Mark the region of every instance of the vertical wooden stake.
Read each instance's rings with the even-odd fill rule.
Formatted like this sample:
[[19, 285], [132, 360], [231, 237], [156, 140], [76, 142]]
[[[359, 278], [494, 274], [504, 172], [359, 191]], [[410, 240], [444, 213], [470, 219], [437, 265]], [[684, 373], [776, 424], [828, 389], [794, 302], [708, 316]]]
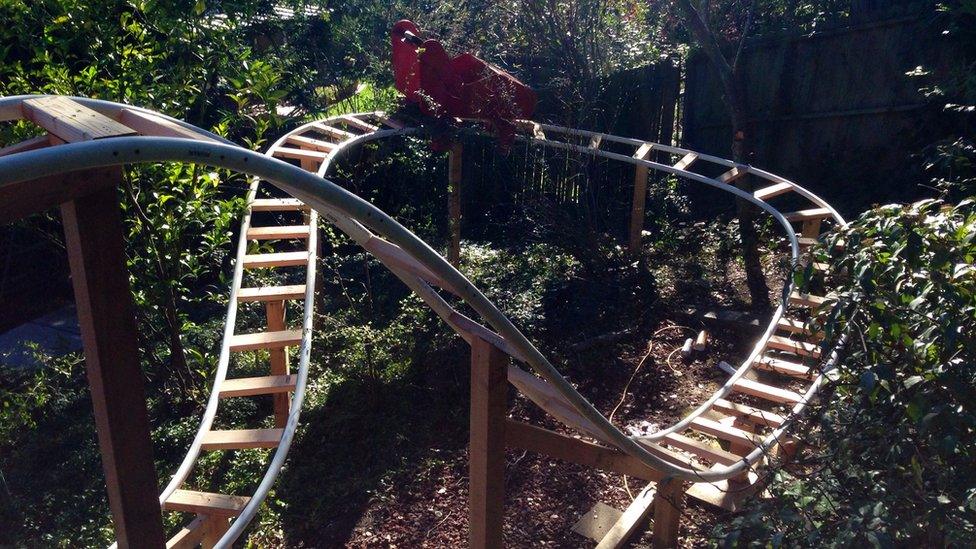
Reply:
[[491, 344], [475, 337], [472, 342], [469, 468], [469, 546], [474, 549], [496, 549], [503, 546], [504, 488], [505, 480], [505, 451], [504, 430], [506, 410], [508, 356]]
[[229, 529], [229, 518], [215, 515], [208, 516], [200, 515], [206, 518], [203, 527], [205, 531], [201, 543], [201, 549], [212, 549], [220, 539]]
[[459, 143], [455, 143], [449, 153], [449, 168], [448, 172], [449, 184], [449, 196], [448, 207], [450, 242], [448, 252], [448, 261], [455, 267], [459, 267], [461, 229], [460, 225], [461, 211], [460, 187], [462, 176], [462, 162], [463, 146]]
[[[143, 376], [139, 359], [136, 325], [125, 261], [123, 229], [116, 187], [111, 186], [62, 205], [61, 209], [78, 314], [86, 360], [86, 367], [107, 488], [119, 547], [163, 547], [163, 532], [156, 474], [153, 460]], [[111, 177], [121, 178], [120, 171]]]
[[[634, 189], [630, 224], [628, 250], [632, 253], [638, 253], [641, 249], [641, 244], [644, 221], [644, 217], [647, 189], [648, 167], [639, 165], [635, 166]], [[642, 146], [635, 156], [640, 159], [646, 159], [651, 152], [651, 148]]]
[[[269, 331], [278, 331], [286, 329], [285, 314], [286, 316], [285, 301], [267, 301], [266, 306], [266, 317]], [[271, 375], [286, 375], [290, 374], [288, 348], [270, 349], [270, 369]], [[273, 394], [275, 422], [276, 427], [283, 428], [287, 422], [290, 405], [290, 392]]]
[[666, 478], [658, 482], [654, 503], [654, 519], [652, 537], [652, 544], [655, 549], [664, 549], [677, 547], [681, 513], [684, 503], [686, 483], [677, 478]]

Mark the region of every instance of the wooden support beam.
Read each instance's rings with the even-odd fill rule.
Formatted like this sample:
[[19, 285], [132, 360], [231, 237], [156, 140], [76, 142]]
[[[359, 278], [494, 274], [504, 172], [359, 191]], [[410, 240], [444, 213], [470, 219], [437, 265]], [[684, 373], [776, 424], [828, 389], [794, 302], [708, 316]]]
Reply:
[[158, 486], [152, 453], [143, 377], [139, 359], [137, 332], [124, 252], [124, 230], [115, 186], [122, 178], [117, 169], [108, 186], [87, 196], [80, 197], [62, 205], [62, 214], [92, 402], [118, 547], [164, 547], [164, 540], [161, 515], [157, 495]]
[[212, 549], [229, 528], [229, 518], [222, 516], [207, 517], [209, 518], [205, 522], [205, 533], [201, 543], [201, 549]]
[[[643, 230], [647, 188], [648, 167], [636, 164], [635, 169], [634, 184], [628, 246], [631, 253], [638, 253], [641, 248], [641, 239]], [[641, 160], [647, 159], [653, 148], [651, 144], [645, 142], [635, 153], [634, 157]]]
[[651, 481], [657, 481], [664, 477], [662, 473], [645, 465], [639, 460], [614, 448], [588, 442], [542, 428], [509, 419], [504, 427], [507, 447], [518, 448], [544, 454], [553, 458]]
[[652, 544], [655, 549], [664, 549], [677, 547], [681, 513], [684, 505], [684, 495], [687, 483], [675, 478], [667, 478], [658, 482], [654, 502], [654, 522], [652, 536]]
[[[286, 329], [286, 315], [285, 300], [265, 302], [268, 331], [282, 331]], [[281, 392], [273, 395], [273, 404], [276, 427], [283, 428], [287, 422], [291, 399], [290, 392]], [[290, 374], [289, 357], [287, 348], [270, 349], [271, 376], [286, 376]]]
[[215, 139], [182, 126], [176, 123], [156, 115], [130, 109], [122, 109], [119, 115], [119, 122], [143, 135], [149, 135], [167, 137], [186, 138], [204, 141], [217, 142]]
[[635, 498], [617, 521], [600, 541], [596, 549], [617, 549], [624, 546], [646, 521], [654, 508], [653, 504], [655, 500], [656, 483], [649, 483]]
[[104, 189], [114, 190], [119, 172], [119, 168], [101, 168], [94, 170], [88, 170], [59, 174], [43, 178], [6, 184], [0, 187], [0, 224], [5, 224], [18, 219], [56, 207], [62, 204]]
[[449, 195], [448, 206], [450, 241], [448, 252], [448, 260], [456, 269], [459, 265], [460, 257], [461, 219], [461, 193], [460, 188], [462, 179], [463, 147], [461, 143], [454, 143], [449, 153], [449, 168], [448, 172], [449, 186]]
[[1, 148], [0, 149], [0, 157], [7, 156], [19, 153], [46, 147], [52, 144], [48, 135], [43, 135], [34, 138], [28, 139], [24, 141]]
[[179, 530], [166, 544], [166, 549], [194, 549], [199, 546], [206, 532], [206, 522], [205, 518], [201, 516], [197, 516], [194, 520]]
[[130, 135], [136, 135], [136, 131], [64, 96], [45, 96], [26, 100], [21, 104], [24, 117], [66, 142], [76, 142]]
[[508, 355], [482, 339], [474, 338], [471, 342], [471, 383], [469, 469], [469, 547], [476, 549], [487, 549], [503, 547], [504, 489], [505, 480], [506, 408]]

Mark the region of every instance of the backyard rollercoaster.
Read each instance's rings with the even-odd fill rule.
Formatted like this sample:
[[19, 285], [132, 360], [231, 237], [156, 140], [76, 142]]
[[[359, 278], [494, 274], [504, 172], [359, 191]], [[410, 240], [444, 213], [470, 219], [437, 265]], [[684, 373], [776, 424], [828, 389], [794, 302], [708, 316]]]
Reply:
[[[145, 109], [97, 100], [58, 96], [0, 97], [0, 121], [27, 120], [40, 128], [40, 136], [0, 149], [0, 222], [4, 223], [57, 206], [61, 208], [111, 509], [119, 547], [230, 547], [244, 531], [280, 473], [299, 422], [310, 361], [318, 215], [339, 229], [386, 266], [471, 346], [470, 542], [473, 547], [499, 547], [502, 542], [505, 448], [519, 448], [651, 481], [598, 546], [614, 547], [625, 542], [647, 516], [652, 516], [654, 546], [674, 546], [685, 494], [728, 509], [762, 486], [760, 473], [775, 452], [791, 450], [790, 426], [815, 397], [836, 363], [840, 347], [823, 351], [806, 320], [826, 298], [797, 292], [787, 276], [782, 300], [746, 360], [710, 398], [674, 425], [648, 436], [629, 436], [609, 421], [568, 382], [506, 316], [441, 255], [388, 215], [325, 178], [337, 156], [366, 142], [423, 132], [377, 112], [343, 115], [305, 124], [278, 140], [262, 155], [242, 148], [202, 129]], [[182, 162], [232, 170], [252, 177], [240, 234], [219, 361], [209, 400], [185, 459], [158, 496], [124, 254], [124, 241], [117, 192], [124, 164]], [[822, 272], [826, 266], [809, 263], [802, 253], [831, 225], [846, 223], [828, 203], [792, 182], [753, 167], [675, 147], [522, 120], [517, 138], [534, 146], [558, 148], [635, 165], [635, 223], [639, 237], [648, 172], [653, 170], [717, 188], [749, 201], [771, 216], [785, 232], [793, 264]], [[202, 492], [184, 486], [201, 452], [244, 448], [274, 448], [263, 477], [249, 496]], [[275, 428], [216, 430], [213, 422], [223, 399], [272, 395]], [[523, 395], [579, 435], [569, 436], [506, 418], [506, 379]], [[245, 269], [301, 268], [305, 285], [242, 287]], [[232, 353], [256, 350], [269, 352], [268, 376], [227, 377]], [[238, 306], [265, 305], [267, 332], [236, 333]], [[164, 543], [160, 509], [192, 516], [181, 530]], [[782, 213], [769, 202], [782, 195], [807, 204], [796, 212]], [[292, 248], [288, 251], [247, 253], [252, 241]], [[731, 183], [747, 175], [763, 183], [751, 194]], [[290, 329], [285, 316], [286, 302], [296, 302], [303, 313]], [[451, 153], [451, 183], [460, 182], [460, 149]], [[465, 317], [451, 302], [467, 304], [481, 319]], [[296, 369], [289, 369], [288, 347], [298, 347]], [[274, 219], [278, 224], [254, 225], [253, 219]], [[289, 196], [271, 197], [270, 184]], [[747, 373], [761, 369], [766, 383]]]

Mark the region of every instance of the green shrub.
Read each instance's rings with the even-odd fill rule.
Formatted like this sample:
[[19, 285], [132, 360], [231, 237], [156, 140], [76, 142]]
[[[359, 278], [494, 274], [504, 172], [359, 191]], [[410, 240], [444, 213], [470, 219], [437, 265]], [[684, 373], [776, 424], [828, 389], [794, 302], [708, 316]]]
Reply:
[[[823, 348], [830, 349], [843, 331], [850, 337], [833, 381], [828, 386], [826, 403], [804, 431], [809, 433], [813, 451], [788, 471], [778, 472], [771, 486], [775, 499], [754, 502], [746, 514], [717, 530], [727, 544], [749, 541], [761, 545], [771, 538], [774, 545], [968, 546], [976, 534], [976, 342], [976, 201], [969, 197], [954, 205], [934, 198], [908, 205], [888, 205], [871, 210], [827, 239], [832, 243], [842, 239], [847, 248], [829, 254], [822, 247], [819, 260], [832, 262], [836, 272], [846, 273], [835, 293], [834, 307], [819, 318], [827, 335]], [[952, 179], [959, 182], [965, 175], [959, 172]]]

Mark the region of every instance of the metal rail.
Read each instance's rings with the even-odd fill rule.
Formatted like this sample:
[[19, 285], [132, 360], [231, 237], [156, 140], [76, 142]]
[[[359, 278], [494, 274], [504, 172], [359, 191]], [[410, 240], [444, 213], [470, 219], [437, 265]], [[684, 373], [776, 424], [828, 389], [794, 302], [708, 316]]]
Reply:
[[[637, 438], [626, 435], [591, 405], [525, 337], [465, 276], [452, 267], [441, 255], [392, 218], [364, 200], [325, 179], [284, 162], [237, 147], [223, 139], [173, 119], [163, 117], [186, 128], [212, 136], [215, 142], [169, 137], [122, 137], [23, 152], [0, 158], [0, 186], [71, 171], [126, 164], [177, 161], [228, 169], [269, 181], [291, 195], [308, 204], [363, 246], [378, 236], [389, 240], [439, 279], [493, 327], [515, 357], [529, 364], [541, 377], [550, 383], [575, 410], [594, 425], [602, 439], [666, 475], [708, 483], [741, 475], [778, 441], [795, 417], [802, 412], [824, 382], [823, 374], [813, 382], [784, 424], [764, 438], [762, 443], [739, 463], [707, 469], [680, 466], [649, 452], [642, 444], [684, 428], [714, 403], [732, 390], [732, 385], [751, 369], [784, 312], [793, 281], [784, 280], [784, 296], [766, 330], [747, 359], [723, 387], [694, 412], [666, 430], [647, 437]], [[799, 244], [794, 230], [783, 214], [766, 202], [727, 183], [682, 168], [541, 136], [518, 136], [533, 145], [560, 148], [644, 167], [708, 185], [749, 201], [773, 217], [784, 230], [788, 238], [794, 263], [799, 259]], [[284, 438], [254, 496], [268, 492], [281, 465], [298, 421], [308, 371], [300, 370]], [[466, 338], [470, 333], [457, 323], [456, 311], [421, 278], [385, 261], [383, 262], [425, 300], [452, 328]], [[763, 171], [707, 155], [697, 155], [698, 160], [740, 170], [771, 183], [788, 183], [792, 190], [821, 208], [826, 208], [838, 224], [845, 221], [832, 207], [814, 194], [786, 180]], [[551, 136], [588, 137], [640, 147], [645, 145], [672, 154], [689, 154], [689, 150], [593, 132], [540, 124], [536, 126]], [[341, 142], [317, 171], [324, 176], [336, 155], [357, 144], [387, 137], [419, 132], [414, 127], [370, 132]], [[227, 547], [243, 530], [261, 501], [256, 496], [218, 544]], [[0, 121], [19, 119], [19, 103], [32, 95], [0, 99]], [[82, 103], [105, 114], [132, 107], [106, 102], [77, 98]], [[831, 369], [836, 362], [840, 344], [831, 353], [824, 371]], [[304, 336], [300, 353], [305, 364], [311, 350]], [[228, 310], [228, 325], [236, 312], [233, 298]], [[310, 331], [310, 308], [306, 307], [305, 330]], [[315, 285], [308, 284], [305, 299], [311, 299]], [[183, 465], [176, 474], [186, 476]], [[164, 494], [174, 489], [172, 482]], [[241, 246], [235, 276], [240, 264]], [[199, 440], [193, 442], [199, 452]]]

